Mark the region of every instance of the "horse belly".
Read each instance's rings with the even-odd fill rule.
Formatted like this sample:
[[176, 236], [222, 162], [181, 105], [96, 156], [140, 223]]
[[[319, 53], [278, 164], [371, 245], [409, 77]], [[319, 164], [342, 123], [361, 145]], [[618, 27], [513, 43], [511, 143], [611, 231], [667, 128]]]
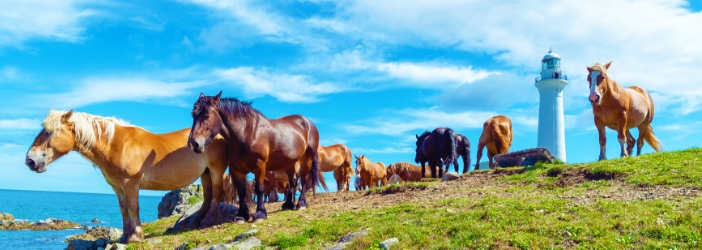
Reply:
[[140, 183], [141, 189], [156, 190], [172, 190], [181, 188], [191, 184], [203, 174], [207, 166], [206, 158], [200, 157], [184, 157], [168, 157], [151, 166], [144, 174]]

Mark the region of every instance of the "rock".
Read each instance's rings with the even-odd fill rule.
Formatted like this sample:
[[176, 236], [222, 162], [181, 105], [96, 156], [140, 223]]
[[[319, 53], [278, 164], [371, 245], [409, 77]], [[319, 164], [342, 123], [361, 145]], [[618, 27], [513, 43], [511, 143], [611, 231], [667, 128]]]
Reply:
[[[200, 201], [188, 209], [176, 222], [173, 227], [169, 228], [166, 233], [173, 233], [183, 231], [183, 230], [194, 229], [192, 223], [196, 216], [203, 203], [204, 202]], [[227, 222], [233, 222], [236, 214], [239, 210], [234, 206], [220, 201], [219, 211], [221, 215], [221, 221], [212, 221], [207, 218], [202, 222], [203, 226], [209, 226], [218, 225]]]
[[175, 215], [180, 215], [185, 213], [193, 204], [189, 204], [189, 199], [194, 196], [203, 196], [203, 191], [200, 185], [189, 185], [189, 186], [179, 189], [171, 191], [164, 196], [158, 206], [158, 219]]
[[105, 239], [101, 238], [95, 241], [91, 241], [78, 239], [70, 242], [68, 246], [64, 249], [66, 250], [96, 250], [100, 248], [106, 249], [104, 248], [110, 243]]
[[443, 174], [442, 181], [446, 182], [447, 181], [451, 181], [456, 180], [460, 178], [460, 175], [458, 173], [448, 172]]
[[218, 244], [213, 246], [208, 250], [227, 250], [232, 248], [231, 244]]
[[149, 239], [148, 238], [147, 243], [152, 244], [157, 244], [163, 242], [163, 240], [158, 238], [154, 239]]
[[572, 235], [570, 232], [566, 231], [564, 231], [562, 235], [564, 237], [571, 237]]
[[232, 243], [231, 249], [242, 250], [247, 250], [261, 247], [262, 246], [262, 242], [260, 240], [255, 237], [251, 236], [242, 241], [239, 241], [235, 243]]
[[123, 233], [121, 229], [98, 226], [94, 227], [89, 229], [83, 234], [75, 235], [67, 239], [66, 238], [66, 242], [70, 242], [77, 239], [92, 241], [102, 238], [106, 239], [110, 242], [114, 242], [118, 241]]
[[270, 247], [265, 247], [264, 250], [278, 250], [278, 248], [276, 247], [272, 247], [268, 246]]
[[380, 243], [379, 246], [385, 250], [389, 250], [392, 246], [393, 245], [399, 242], [400, 241], [396, 238], [390, 238], [392, 239], [388, 239]]
[[259, 232], [259, 230], [255, 228], [256, 229], [252, 229], [245, 232], [236, 236], [234, 239], [235, 242], [244, 239], [248, 238], [255, 235]]
[[336, 244], [331, 247], [326, 249], [327, 250], [343, 250], [346, 245], [351, 243], [349, 242], [343, 242], [345, 243], [340, 243]]
[[49, 218], [36, 222], [29, 222], [25, 220], [0, 220], [0, 230], [55, 230], [72, 229], [81, 228], [81, 224], [60, 219]]
[[100, 223], [100, 221], [96, 218], [94, 218], [90, 221], [93, 223]]
[[13, 215], [8, 213], [2, 212], [0, 212], [0, 221], [14, 221], [15, 219]]
[[342, 236], [338, 241], [338, 243], [348, 243], [354, 240], [355, 238], [367, 236], [368, 234], [368, 232], [363, 231], [361, 232], [350, 233]]
[[504, 154], [499, 154], [494, 157], [494, 166], [490, 166], [492, 169], [495, 166], [505, 167], [518, 166], [528, 166], [535, 165], [537, 161], [551, 163], [555, 162], [556, 158], [545, 148], [538, 147]]
[[107, 244], [104, 249], [105, 250], [126, 250], [126, 245], [118, 243], [114, 243], [116, 244]]

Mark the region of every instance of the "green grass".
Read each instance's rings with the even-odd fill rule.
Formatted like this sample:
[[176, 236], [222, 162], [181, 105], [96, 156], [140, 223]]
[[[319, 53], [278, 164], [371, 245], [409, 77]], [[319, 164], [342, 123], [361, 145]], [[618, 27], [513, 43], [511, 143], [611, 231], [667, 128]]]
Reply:
[[188, 201], [187, 201], [189, 205], [193, 205], [199, 202], [204, 200], [204, 197], [199, 195], [195, 196], [192, 196], [188, 198]]
[[[595, 198], [577, 202], [563, 196], [580, 196], [593, 189], [615, 193], [622, 188], [620, 184], [614, 185], [608, 178], [620, 180], [630, 188], [660, 185], [702, 189], [702, 149], [686, 150], [582, 164], [539, 164], [524, 171], [492, 179], [508, 185], [473, 190], [435, 189], [443, 192], [482, 193], [477, 199], [461, 196], [424, 203], [402, 203], [378, 208], [351, 210], [346, 212], [330, 213], [312, 205], [306, 211], [286, 211], [269, 214], [269, 219], [256, 225], [248, 223], [243, 225], [227, 224], [215, 228], [164, 235], [165, 230], [178, 219], [173, 217], [147, 224], [144, 228], [145, 235], [162, 239], [162, 243], [154, 244], [144, 243], [128, 245], [133, 249], [172, 249], [186, 241], [191, 246], [207, 246], [231, 241], [233, 237], [255, 226], [261, 230], [257, 236], [265, 246], [275, 246], [281, 249], [323, 249], [331, 246], [344, 234], [366, 230], [369, 236], [357, 239], [346, 249], [378, 249], [381, 241], [396, 236], [399, 240], [396, 249], [483, 249], [506, 248], [529, 249], [595, 248], [620, 249], [638, 248], [653, 249], [702, 249], [702, 197], [676, 196], [661, 200], [634, 199], [629, 201]], [[411, 195], [412, 191], [431, 189], [439, 183], [435, 181], [386, 186], [359, 193], [360, 200], [366, 195]], [[570, 186], [558, 186], [566, 174], [584, 173], [592, 178]], [[501, 171], [519, 172], [516, 168]]]

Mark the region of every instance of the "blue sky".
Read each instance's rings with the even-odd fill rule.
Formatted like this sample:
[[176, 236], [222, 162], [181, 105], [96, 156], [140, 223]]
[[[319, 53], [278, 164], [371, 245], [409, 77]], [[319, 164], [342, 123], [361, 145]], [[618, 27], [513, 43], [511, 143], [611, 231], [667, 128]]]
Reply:
[[[538, 5], [524, 1], [452, 1], [438, 4], [434, 1], [219, 1], [213, 0], [171, 1], [84, 1], [13, 0], [0, 2], [0, 109], [0, 189], [113, 193], [100, 173], [74, 151], [50, 166], [44, 174], [31, 173], [23, 163], [27, 148], [41, 128], [41, 121], [50, 109], [70, 109], [106, 116], [116, 116], [158, 134], [191, 126], [190, 108], [201, 91], [210, 96], [222, 90], [224, 95], [250, 101], [269, 118], [292, 114], [308, 115], [318, 126], [323, 146], [343, 142], [356, 153], [387, 164], [414, 159], [414, 134], [441, 126], [449, 126], [470, 138], [473, 163], [482, 123], [492, 115], [503, 114], [513, 119], [515, 135], [512, 151], [536, 146], [539, 93], [533, 85], [540, 68], [540, 60], [550, 47], [563, 58], [562, 65], [571, 82], [564, 92], [568, 162], [586, 162], [598, 159], [598, 141], [587, 96], [586, 66], [599, 62], [613, 61], [610, 76], [626, 86], [638, 85], [648, 89], [654, 97], [656, 112], [653, 129], [667, 151], [701, 146], [702, 82], [698, 75], [702, 62], [702, 48], [696, 42], [702, 39], [702, 6], [701, 1], [667, 0], [643, 1], [540, 1]], [[619, 153], [615, 132], [608, 131], [608, 158], [617, 158]], [[653, 152], [649, 146], [644, 146], [644, 153]], [[144, 190], [141, 194], [163, 194]]]

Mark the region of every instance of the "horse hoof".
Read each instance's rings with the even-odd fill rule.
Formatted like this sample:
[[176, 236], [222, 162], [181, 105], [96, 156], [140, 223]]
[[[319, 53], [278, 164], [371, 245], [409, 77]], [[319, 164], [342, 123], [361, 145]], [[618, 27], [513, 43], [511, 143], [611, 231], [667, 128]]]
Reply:
[[259, 223], [264, 221], [264, 219], [260, 218], [258, 219], [257, 219], [252, 223]]
[[235, 221], [236, 224], [242, 224], [247, 221], [242, 217], [235, 217], [234, 221]]
[[299, 207], [298, 210], [303, 211], [301, 210], [306, 210], [307, 207]]

